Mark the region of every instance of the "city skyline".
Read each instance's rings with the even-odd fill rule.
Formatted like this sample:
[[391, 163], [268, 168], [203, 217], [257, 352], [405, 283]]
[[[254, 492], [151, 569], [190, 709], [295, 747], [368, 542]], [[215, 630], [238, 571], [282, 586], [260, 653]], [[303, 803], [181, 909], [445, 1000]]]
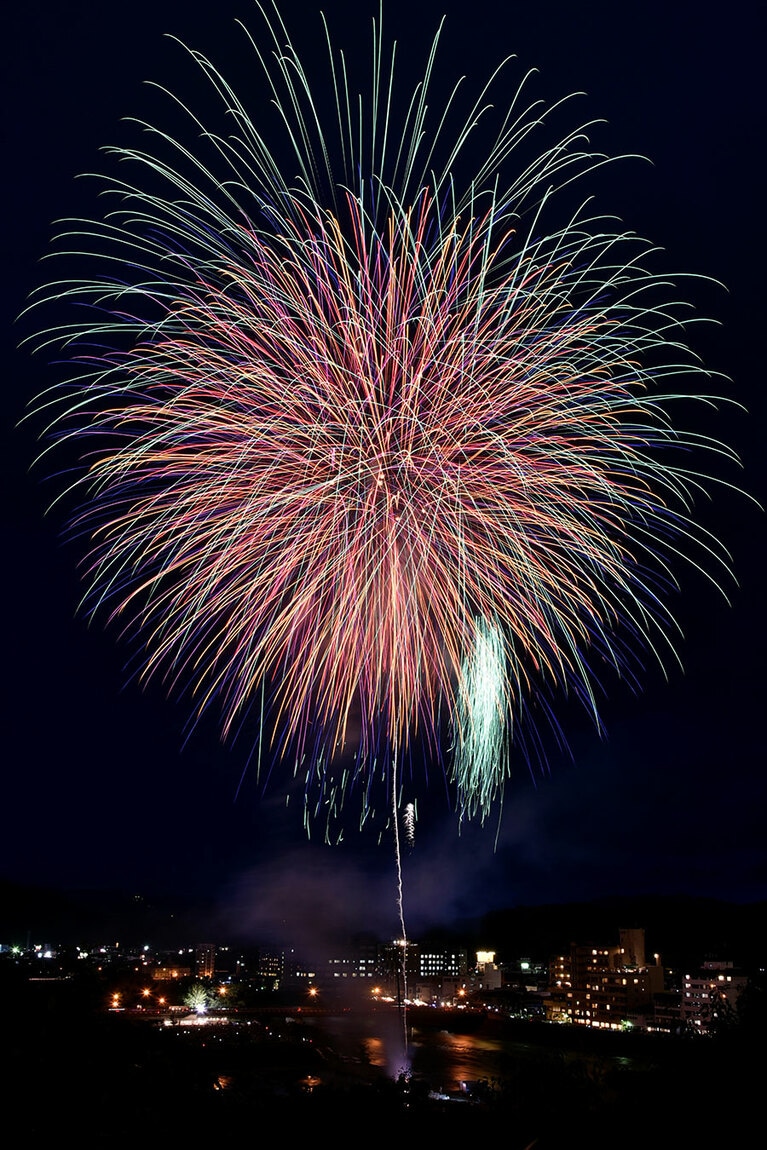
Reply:
[[757, 1009], [763, 978], [763, 955], [737, 956], [737, 944], [712, 953], [693, 942], [688, 955], [674, 955], [669, 963], [662, 952], [647, 950], [650, 940], [643, 926], [611, 928], [603, 924], [592, 935], [576, 933], [566, 945], [536, 949], [529, 938], [519, 938], [505, 953], [460, 938], [380, 939], [365, 934], [338, 943], [335, 949], [322, 954], [298, 950], [287, 941], [240, 947], [208, 941], [191, 946], [115, 943], [104, 945], [0, 944], [0, 974], [38, 981], [98, 981], [102, 986], [102, 1010], [177, 1017], [185, 1006], [192, 1024], [196, 1015], [232, 1015], [259, 1009], [332, 1014], [348, 1010], [371, 1014], [388, 1007], [407, 1006], [411, 1029], [442, 1027], [434, 1008], [460, 1015], [465, 1008], [470, 1031], [492, 1017], [578, 1026], [605, 1031], [643, 1031], [668, 1035], [716, 1035], [724, 1027], [744, 1024], [737, 1005], [744, 990], [746, 1011]]

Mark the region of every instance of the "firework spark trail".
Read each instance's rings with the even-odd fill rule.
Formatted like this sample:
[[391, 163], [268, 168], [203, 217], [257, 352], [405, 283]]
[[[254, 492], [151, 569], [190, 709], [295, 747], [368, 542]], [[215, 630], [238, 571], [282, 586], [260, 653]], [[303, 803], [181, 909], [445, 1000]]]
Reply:
[[454, 755], [453, 766], [461, 815], [474, 816], [478, 809], [488, 809], [497, 791], [502, 787], [507, 771], [508, 738], [505, 730], [507, 709], [505, 700], [506, 664], [502, 633], [487, 620], [480, 618], [476, 624], [476, 638], [474, 647], [468, 655], [463, 675], [464, 694], [460, 699], [458, 729], [461, 738]]
[[408, 938], [405, 919], [401, 848], [398, 821], [399, 797], [398, 793], [399, 785], [396, 757], [392, 763], [391, 778], [392, 791], [391, 802], [397, 885], [397, 903], [401, 935], [401, 992], [397, 997], [398, 1008], [400, 1012], [403, 1030], [403, 1051], [407, 1060], [408, 1042], [408, 1030], [407, 1009], [408, 999], [407, 960]]
[[[56, 436], [93, 450], [72, 488], [83, 504], [72, 530], [89, 538], [87, 609], [113, 620], [143, 648], [141, 675], [193, 696], [196, 716], [216, 703], [226, 736], [235, 737], [253, 705], [275, 740], [275, 758], [292, 759], [330, 821], [356, 782], [365, 816], [380, 779], [397, 836], [399, 774], [416, 740], [440, 763], [441, 715], [451, 718], [460, 813], [484, 818], [504, 789], [511, 731], [524, 749], [533, 713], [563, 691], [580, 700], [598, 723], [602, 670], [635, 680], [646, 649], [662, 664], [674, 654], [674, 622], [666, 603], [680, 556], [703, 570], [728, 569], [727, 555], [692, 517], [695, 497], [709, 485], [690, 461], [706, 451], [733, 457], [715, 440], [676, 428], [671, 411], [680, 397], [708, 402], [709, 375], [684, 348], [687, 309], [653, 271], [649, 245], [583, 206], [550, 223], [559, 192], [606, 161], [588, 149], [587, 126], [566, 133], [526, 163], [517, 159], [558, 110], [527, 103], [525, 79], [498, 121], [480, 169], [464, 182], [458, 177], [465, 142], [485, 123], [491, 82], [457, 122], [457, 85], [432, 132], [427, 111], [438, 33], [422, 79], [397, 123], [394, 71], [375, 24], [372, 100], [352, 99], [343, 60], [327, 45], [337, 120], [324, 135], [309, 79], [280, 19], [263, 12], [269, 48], [250, 38], [276, 106], [282, 152], [207, 59], [190, 51], [220, 104], [227, 127], [222, 133], [170, 95], [196, 137], [190, 145], [146, 123], [147, 148], [113, 148], [122, 176], [105, 180], [113, 208], [101, 222], [69, 221], [57, 242], [58, 254], [78, 258], [78, 274], [43, 288], [36, 306], [82, 305], [37, 340], [76, 362], [64, 386], [38, 401]], [[346, 746], [357, 749], [354, 768], [334, 765]]]

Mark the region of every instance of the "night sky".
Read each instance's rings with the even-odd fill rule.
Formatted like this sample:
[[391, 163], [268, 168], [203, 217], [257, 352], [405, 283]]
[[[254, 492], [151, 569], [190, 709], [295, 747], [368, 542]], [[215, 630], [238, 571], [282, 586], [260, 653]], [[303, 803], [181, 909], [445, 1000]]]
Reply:
[[[97, 889], [209, 899], [221, 920], [258, 931], [276, 923], [396, 930], [392, 842], [357, 830], [353, 798], [349, 830], [339, 847], [305, 839], [301, 794], [286, 767], [257, 783], [245, 745], [222, 748], [212, 719], [189, 733], [183, 704], [125, 682], [126, 652], [111, 634], [78, 616], [77, 548], [61, 542], [62, 518], [44, 508], [59, 489], [31, 464], [37, 451], [34, 428], [17, 426], [32, 395], [57, 378], [57, 369], [15, 347], [31, 326], [13, 322], [29, 291], [42, 281], [52, 219], [91, 210], [90, 191], [77, 174], [99, 168], [98, 147], [125, 139], [120, 118], [158, 108], [143, 80], [177, 84], [180, 53], [162, 33], [171, 32], [210, 55], [242, 94], [248, 73], [235, 17], [259, 25], [249, 0], [199, 5], [184, 0], [14, 5], [5, 22], [4, 257], [6, 488], [4, 578], [6, 687], [0, 879], [61, 890]], [[739, 584], [728, 586], [730, 606], [704, 580], [686, 572], [674, 608], [686, 635], [679, 648], [686, 671], [670, 668], [668, 682], [648, 665], [643, 695], [613, 683], [602, 710], [608, 736], [601, 741], [585, 717], [565, 706], [561, 713], [573, 758], [551, 752], [548, 771], [533, 776], [522, 761], [516, 764], [499, 825], [458, 830], [440, 770], [434, 766], [420, 790], [416, 848], [405, 857], [406, 910], [411, 932], [497, 907], [650, 893], [702, 895], [742, 902], [766, 898], [764, 701], [765, 697], [764, 514], [745, 498], [724, 492], [699, 512], [730, 549]], [[420, 64], [442, 13], [448, 17], [442, 55], [446, 83], [464, 72], [478, 87], [504, 55], [519, 56], [509, 80], [538, 67], [537, 91], [551, 99], [582, 90], [572, 118], [606, 120], [592, 136], [600, 149], [651, 158], [620, 161], [595, 183], [599, 205], [666, 250], [665, 267], [719, 279], [728, 289], [695, 288], [696, 302], [722, 324], [694, 335], [709, 365], [733, 378], [727, 393], [749, 411], [725, 410], [708, 428], [738, 448], [745, 470], [721, 475], [765, 503], [764, 427], [763, 29], [754, 3], [736, 1], [705, 14], [698, 3], [588, 4], [426, 0], [415, 5], [396, 0], [387, 7], [388, 34], [403, 42], [402, 71]], [[335, 44], [368, 60], [370, 7], [324, 3]], [[298, 42], [310, 50], [319, 27], [313, 3], [286, 0], [281, 9]]]

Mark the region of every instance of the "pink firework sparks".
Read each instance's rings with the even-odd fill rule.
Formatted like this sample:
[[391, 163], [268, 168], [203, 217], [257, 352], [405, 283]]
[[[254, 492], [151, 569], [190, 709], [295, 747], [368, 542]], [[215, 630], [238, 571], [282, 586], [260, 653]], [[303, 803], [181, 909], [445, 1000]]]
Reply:
[[[323, 134], [303, 67], [278, 19], [266, 28], [276, 50], [271, 64], [259, 51], [289, 143], [290, 162], [281, 166], [240, 101], [208, 61], [193, 53], [235, 128], [227, 137], [206, 131], [198, 154], [153, 128], [158, 150], [114, 149], [133, 168], [135, 182], [109, 180], [114, 209], [103, 221], [68, 228], [97, 270], [44, 289], [40, 301], [88, 305], [42, 339], [69, 348], [78, 367], [52, 402], [54, 430], [94, 448], [74, 488], [84, 497], [73, 527], [90, 538], [87, 603], [141, 638], [144, 677], [163, 676], [170, 689], [192, 693], [198, 713], [216, 701], [228, 736], [265, 694], [278, 749], [319, 774], [337, 805], [347, 785], [330, 781], [336, 752], [352, 747], [368, 801], [374, 761], [385, 771], [418, 738], [440, 762], [443, 716], [453, 724], [453, 772], [462, 808], [486, 813], [504, 785], [507, 754], [480, 755], [471, 731], [516, 732], [533, 699], [566, 691], [580, 698], [598, 722], [596, 697], [603, 668], [633, 676], [633, 652], [651, 650], [662, 663], [673, 651], [673, 621], [663, 598], [676, 557], [727, 559], [692, 517], [693, 497], [705, 481], [689, 467], [690, 451], [728, 449], [675, 427], [668, 412], [681, 394], [711, 401], [693, 385], [705, 373], [684, 349], [683, 308], [648, 266], [647, 246], [606, 219], [571, 211], [555, 226], [556, 191], [599, 165], [578, 128], [515, 170], [518, 147], [549, 115], [524, 105], [521, 85], [477, 173], [461, 181], [462, 149], [480, 116], [484, 94], [449, 139], [443, 116], [430, 136], [425, 105], [435, 54], [401, 124], [390, 123], [394, 77], [376, 38], [372, 103], [353, 123], [343, 70], [329, 51], [339, 121]], [[486, 691], [472, 662], [480, 643], [501, 686]], [[494, 712], [479, 721], [484, 696]]]

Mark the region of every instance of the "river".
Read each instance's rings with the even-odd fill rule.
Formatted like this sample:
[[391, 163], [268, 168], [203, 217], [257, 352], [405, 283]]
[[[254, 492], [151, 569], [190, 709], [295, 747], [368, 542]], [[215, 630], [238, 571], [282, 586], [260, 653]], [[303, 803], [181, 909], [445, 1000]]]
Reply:
[[[402, 1022], [396, 1013], [370, 1013], [353, 1013], [320, 1018], [309, 1024], [316, 1029], [318, 1042], [327, 1041], [334, 1051], [351, 1064], [366, 1065], [395, 1079], [404, 1073], [426, 1082], [433, 1091], [452, 1095], [472, 1091], [476, 1083], [504, 1084], [517, 1076], [521, 1065], [571, 1060], [594, 1064], [594, 1051], [563, 1051], [562, 1047], [539, 1041], [532, 1033], [530, 1042], [496, 1029], [490, 1021], [472, 1033], [455, 1033], [446, 1029], [413, 1027], [409, 1032], [406, 1050]], [[599, 1054], [597, 1061], [626, 1069], [637, 1066], [637, 1059], [609, 1049], [609, 1044], [604, 1042], [604, 1054]]]

